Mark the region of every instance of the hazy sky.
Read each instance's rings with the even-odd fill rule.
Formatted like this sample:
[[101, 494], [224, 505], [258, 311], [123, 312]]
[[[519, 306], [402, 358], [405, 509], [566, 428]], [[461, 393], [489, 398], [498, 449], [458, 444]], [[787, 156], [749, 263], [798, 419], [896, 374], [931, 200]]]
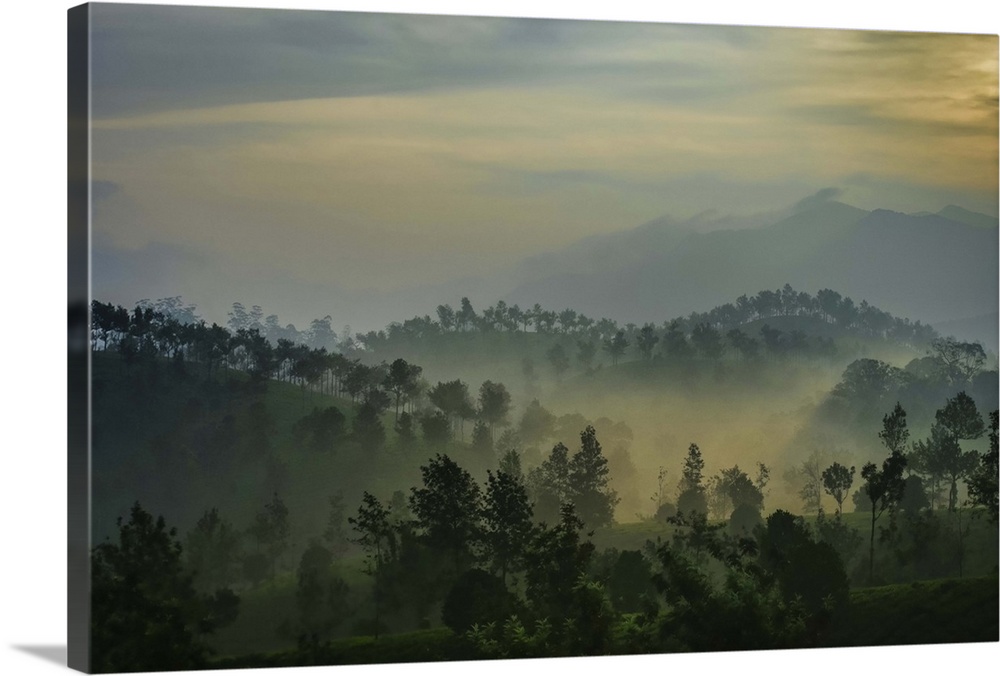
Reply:
[[997, 38], [988, 36], [447, 17], [110, 5], [95, 5], [93, 16], [94, 296], [119, 302], [181, 294], [219, 321], [233, 300], [257, 304], [297, 322], [332, 311], [339, 300], [433, 284], [499, 269], [528, 254], [558, 248], [587, 235], [625, 229], [666, 214], [684, 218], [709, 209], [734, 215], [780, 209], [824, 188], [838, 188], [841, 200], [865, 208], [936, 211], [950, 203], [997, 215]]

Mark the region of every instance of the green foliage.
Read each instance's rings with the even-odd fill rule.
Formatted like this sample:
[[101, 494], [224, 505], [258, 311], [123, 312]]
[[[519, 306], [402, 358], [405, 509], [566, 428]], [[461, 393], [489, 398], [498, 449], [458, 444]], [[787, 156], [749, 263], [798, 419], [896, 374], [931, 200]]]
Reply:
[[994, 524], [998, 521], [998, 461], [1000, 457], [998, 439], [998, 417], [1000, 417], [1000, 411], [992, 411], [990, 415], [990, 442], [989, 451], [982, 455], [980, 465], [968, 479], [968, 488], [972, 504], [986, 507]]
[[637, 550], [626, 550], [619, 553], [609, 573], [606, 586], [610, 601], [616, 610], [625, 613], [637, 613], [647, 608], [650, 599], [654, 597], [656, 590], [652, 582], [653, 574], [651, 563]]
[[333, 575], [331, 568], [333, 557], [332, 553], [314, 540], [303, 553], [297, 571], [296, 580], [297, 584], [296, 601], [299, 610], [298, 627], [300, 637], [308, 637], [315, 640], [328, 638], [331, 631], [351, 615], [352, 611], [348, 604], [348, 586], [341, 577]]
[[617, 493], [609, 486], [610, 481], [608, 463], [602, 452], [601, 444], [597, 441], [595, 428], [589, 425], [581, 434], [581, 449], [570, 459], [568, 479], [571, 500], [576, 507], [580, 519], [590, 527], [595, 528], [610, 525], [613, 520], [614, 508], [618, 501]]
[[481, 569], [472, 568], [459, 575], [445, 598], [442, 608], [442, 622], [458, 634], [463, 634], [477, 625], [500, 622], [511, 615], [518, 606], [517, 598], [505, 586], [501, 579]]
[[473, 450], [484, 456], [488, 456], [492, 457], [493, 451], [493, 442], [489, 428], [485, 422], [481, 420], [477, 420], [472, 432], [471, 446]]
[[824, 491], [833, 497], [838, 506], [837, 513], [839, 514], [843, 512], [843, 504], [846, 499], [852, 485], [855, 472], [855, 467], [848, 468], [835, 461], [834, 463], [824, 470], [821, 475]]
[[274, 577], [281, 558], [288, 548], [290, 531], [289, 512], [284, 502], [275, 492], [271, 502], [265, 504], [262, 510], [256, 514], [255, 520], [249, 531], [256, 544], [257, 552], [266, 556], [270, 569], [270, 578]]
[[469, 473], [446, 455], [438, 454], [420, 469], [423, 487], [411, 489], [410, 506], [424, 539], [430, 547], [448, 553], [452, 563], [451, 575], [456, 575], [467, 568], [473, 559], [472, 545], [480, 539], [479, 517], [481, 498], [481, 490]]
[[91, 669], [96, 672], [179, 670], [205, 667], [209, 651], [203, 639], [218, 628], [235, 620], [240, 599], [227, 589], [209, 596], [196, 593], [191, 577], [182, 566], [182, 549], [176, 538], [176, 530], [167, 528], [162, 517], [155, 519], [136, 502], [131, 509], [129, 522], [118, 519], [119, 534], [117, 542], [107, 541], [95, 547], [92, 553], [92, 578]]
[[239, 534], [231, 525], [220, 517], [216, 508], [212, 508], [200, 518], [194, 530], [188, 533], [186, 540], [186, 566], [195, 573], [194, 583], [200, 591], [210, 591], [231, 586], [237, 578], [237, 566], [241, 553], [242, 542]]
[[353, 422], [352, 432], [354, 438], [365, 452], [371, 454], [376, 453], [383, 448], [385, 441], [385, 431], [377, 406], [369, 402], [365, 402], [359, 407]]
[[346, 418], [337, 407], [332, 406], [324, 409], [314, 408], [311, 413], [299, 420], [293, 428], [292, 433], [295, 440], [311, 450], [318, 452], [333, 452], [346, 435]]
[[500, 572], [500, 581], [506, 585], [507, 573], [521, 568], [525, 550], [529, 542], [533, 530], [532, 521], [533, 515], [524, 484], [519, 476], [500, 470], [495, 475], [489, 471], [482, 509], [482, 536], [483, 554], [490, 563], [492, 570]]
[[540, 521], [551, 521], [559, 517], [562, 504], [572, 503], [579, 517], [590, 527], [600, 527], [608, 525], [613, 521], [614, 508], [618, 501], [617, 493], [610, 486], [610, 470], [593, 426], [588, 425], [580, 435], [582, 447], [570, 457], [568, 448], [561, 443], [556, 444], [548, 457], [540, 466], [530, 471], [527, 480], [535, 505], [535, 514]]

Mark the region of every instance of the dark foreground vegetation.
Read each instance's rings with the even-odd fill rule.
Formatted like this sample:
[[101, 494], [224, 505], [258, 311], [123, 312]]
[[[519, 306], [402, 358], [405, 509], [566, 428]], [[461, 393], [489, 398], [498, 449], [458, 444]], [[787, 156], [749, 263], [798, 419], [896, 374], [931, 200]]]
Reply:
[[[103, 541], [93, 549], [93, 671], [123, 671], [616, 654], [998, 640], [996, 374], [979, 344], [961, 343], [824, 290], [814, 298], [787, 288], [660, 326], [620, 327], [565, 313], [519, 312], [498, 305], [479, 316], [466, 304], [371, 335], [336, 338], [328, 318], [314, 322], [309, 332], [270, 340], [277, 319], [235, 305], [229, 329], [201, 322], [177, 298], [142, 304], [133, 310], [93, 304], [94, 531]], [[785, 467], [744, 458], [729, 468], [695, 443], [684, 443], [680, 460], [657, 468], [653, 496], [636, 499], [639, 474], [630, 454], [633, 432], [625, 420], [550, 411], [539, 401], [546, 393], [651, 388], [719, 392], [744, 379], [747, 394], [819, 367], [841, 374], [807, 418], [809, 430], [840, 430], [823, 454], [796, 435]], [[523, 395], [488, 376], [475, 391], [454, 364], [472, 372], [521, 373]], [[774, 474], [793, 486], [798, 508], [767, 508]], [[875, 357], [906, 354], [903, 367]], [[865, 451], [860, 456], [836, 450], [846, 443]]]

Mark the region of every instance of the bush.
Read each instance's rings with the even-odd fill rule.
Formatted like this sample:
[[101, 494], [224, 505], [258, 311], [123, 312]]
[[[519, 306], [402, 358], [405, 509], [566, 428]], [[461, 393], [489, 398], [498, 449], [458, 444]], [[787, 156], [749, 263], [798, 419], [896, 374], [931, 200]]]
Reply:
[[499, 578], [481, 569], [470, 569], [459, 576], [446, 597], [442, 609], [442, 621], [457, 634], [463, 634], [475, 625], [483, 625], [493, 622], [499, 623], [510, 616], [516, 609], [516, 597], [508, 591]]

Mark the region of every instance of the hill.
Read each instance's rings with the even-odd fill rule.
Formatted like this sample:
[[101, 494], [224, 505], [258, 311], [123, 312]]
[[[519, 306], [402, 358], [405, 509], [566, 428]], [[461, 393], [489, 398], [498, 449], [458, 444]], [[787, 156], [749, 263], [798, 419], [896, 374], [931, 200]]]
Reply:
[[573, 247], [535, 259], [534, 271], [544, 263], [549, 274], [528, 276], [503, 298], [509, 303], [539, 302], [550, 307], [571, 307], [588, 314], [638, 322], [653, 317], [682, 315], [721, 303], [751, 288], [776, 288], [787, 282], [798, 288], [834, 288], [859, 300], [864, 299], [890, 312], [924, 321], [940, 322], [994, 312], [997, 306], [997, 258], [998, 232], [995, 218], [951, 207], [938, 214], [910, 215], [884, 210], [865, 211], [837, 202], [825, 202], [798, 212], [768, 226], [700, 232], [679, 228], [667, 219], [628, 231], [583, 242]]

